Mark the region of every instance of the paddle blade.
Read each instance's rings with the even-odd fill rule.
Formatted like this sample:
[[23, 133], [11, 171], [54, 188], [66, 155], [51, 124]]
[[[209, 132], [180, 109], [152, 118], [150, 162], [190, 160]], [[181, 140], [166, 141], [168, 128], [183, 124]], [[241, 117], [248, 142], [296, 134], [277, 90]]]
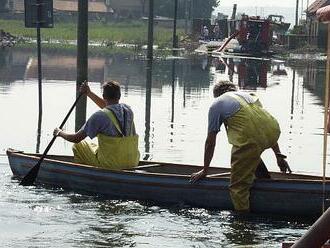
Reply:
[[28, 174], [24, 176], [24, 177], [20, 183], [20, 185], [25, 186], [29, 186], [33, 185], [34, 182], [37, 176], [39, 171], [40, 165], [41, 164], [40, 161], [28, 172]]
[[[40, 167], [41, 164], [43, 160], [46, 156], [48, 152], [53, 144], [56, 138], [54, 135], [52, 139], [46, 148], [43, 154], [36, 165], [34, 166], [22, 180], [20, 183], [20, 185], [27, 186], [33, 185], [34, 182], [38, 174]], [[83, 93], [80, 93], [78, 97], [76, 99], [74, 103], [71, 107], [69, 111], [59, 127], [61, 129], [62, 129], [70, 115]]]

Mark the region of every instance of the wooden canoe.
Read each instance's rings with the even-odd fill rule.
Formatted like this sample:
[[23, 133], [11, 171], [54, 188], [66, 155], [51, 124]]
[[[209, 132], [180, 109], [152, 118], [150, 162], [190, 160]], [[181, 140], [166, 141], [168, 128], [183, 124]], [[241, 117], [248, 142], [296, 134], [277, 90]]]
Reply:
[[[228, 188], [229, 184], [230, 168], [211, 167], [208, 177], [194, 184], [189, 183], [191, 173], [198, 171], [201, 167], [199, 166], [169, 163], [162, 163], [147, 161], [141, 161], [138, 167], [129, 170], [115, 171], [74, 163], [72, 156], [47, 155], [42, 164], [36, 182], [88, 194], [94, 194], [109, 198], [134, 199], [153, 202], [159, 204], [182, 204], [190, 206], [214, 209], [233, 210]], [[251, 211], [255, 213], [308, 216], [318, 216], [322, 213], [323, 193], [322, 178], [317, 176], [294, 174], [289, 175], [273, 172], [271, 174], [272, 179], [257, 179], [251, 191]], [[23, 178], [28, 172], [38, 161], [40, 154], [30, 154], [8, 148], [7, 153], [10, 167], [15, 177]], [[330, 185], [326, 185], [324, 195], [328, 196], [330, 192]]]

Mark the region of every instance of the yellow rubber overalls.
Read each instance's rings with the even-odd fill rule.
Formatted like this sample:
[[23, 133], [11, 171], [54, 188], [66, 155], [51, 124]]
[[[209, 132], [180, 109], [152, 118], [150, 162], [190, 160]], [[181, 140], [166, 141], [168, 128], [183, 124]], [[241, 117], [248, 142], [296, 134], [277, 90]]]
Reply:
[[[267, 111], [262, 108], [260, 102], [256, 99], [255, 103], [248, 103], [241, 97], [231, 92], [227, 94], [239, 101], [241, 107], [239, 111], [225, 121], [229, 143], [233, 145], [231, 155], [231, 168], [230, 191], [231, 198], [235, 209], [243, 211], [250, 209], [249, 199], [250, 195], [250, 189], [255, 178], [255, 171], [261, 159], [260, 156], [262, 152], [276, 144], [280, 134], [280, 129], [277, 121]], [[256, 98], [252, 93], [251, 95]]]
[[116, 118], [110, 109], [104, 108], [102, 111], [107, 114], [108, 117], [121, 135], [121, 137], [113, 137], [102, 134], [97, 134], [98, 141], [98, 145], [91, 143], [89, 143], [84, 140], [79, 143], [73, 145], [73, 149], [74, 157], [75, 162], [85, 164], [106, 168], [118, 170], [132, 168], [138, 165], [140, 155], [138, 149], [138, 136], [132, 133], [134, 122], [132, 124], [131, 133], [126, 136], [124, 136], [119, 124]]

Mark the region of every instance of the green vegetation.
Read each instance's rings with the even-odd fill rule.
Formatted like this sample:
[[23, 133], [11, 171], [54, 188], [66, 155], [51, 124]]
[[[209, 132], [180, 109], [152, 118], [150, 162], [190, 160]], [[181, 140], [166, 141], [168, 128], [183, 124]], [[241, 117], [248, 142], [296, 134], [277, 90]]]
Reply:
[[[146, 54], [146, 50], [127, 49], [123, 47], [109, 46], [93, 46], [88, 49], [89, 55], [97, 56], [112, 55], [117, 54], [135, 56], [143, 56]], [[66, 43], [42, 43], [42, 51], [50, 51], [54, 53], [61, 54], [70, 54], [75, 55], [77, 51], [77, 47], [74, 45]], [[172, 54], [171, 50], [156, 49], [154, 52], [154, 57], [160, 59]], [[36, 51], [36, 44], [30, 43], [17, 43], [16, 47], [27, 50], [32, 51]]]
[[[178, 17], [184, 19], [187, 13], [190, 18], [210, 18], [211, 15], [214, 9], [219, 5], [220, 1], [221, 0], [191, 0], [189, 1], [178, 1]], [[155, 0], [154, 3], [154, 9], [155, 15], [170, 17], [172, 18], [173, 17], [174, 7], [174, 2], [176, 1], [170, 0]]]
[[294, 26], [293, 29], [289, 30], [290, 32], [290, 34], [298, 34], [305, 35], [306, 33], [306, 27], [301, 25], [297, 26]]
[[[89, 41], [112, 43], [116, 42], [134, 44], [142, 45], [147, 43], [147, 22], [137, 21], [132, 22], [126, 21], [128, 22], [113, 22], [109, 23], [91, 22], [89, 24]], [[57, 40], [65, 42], [65, 41], [76, 40], [77, 34], [77, 24], [69, 22], [55, 22], [55, 27], [50, 29], [42, 29], [42, 40]], [[0, 19], [0, 29], [10, 33], [13, 35], [28, 38], [36, 38], [36, 30], [32, 28], [24, 28], [24, 20], [6, 20]], [[154, 44], [162, 47], [171, 46], [172, 42], [172, 29], [155, 25], [154, 30]], [[183, 34], [183, 30], [178, 29], [177, 32], [179, 36]]]

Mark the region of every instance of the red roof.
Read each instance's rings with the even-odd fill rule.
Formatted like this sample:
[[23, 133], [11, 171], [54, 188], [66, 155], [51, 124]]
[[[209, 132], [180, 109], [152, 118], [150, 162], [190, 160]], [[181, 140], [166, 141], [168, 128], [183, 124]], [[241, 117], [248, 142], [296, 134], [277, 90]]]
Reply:
[[330, 1], [328, 0], [318, 0], [314, 1], [311, 5], [310, 4], [307, 10], [307, 13], [310, 14], [315, 14], [317, 10], [325, 6], [330, 4]]
[[316, 13], [317, 19], [321, 22], [329, 22], [330, 20], [330, 5], [327, 6], [319, 9], [318, 9]]

